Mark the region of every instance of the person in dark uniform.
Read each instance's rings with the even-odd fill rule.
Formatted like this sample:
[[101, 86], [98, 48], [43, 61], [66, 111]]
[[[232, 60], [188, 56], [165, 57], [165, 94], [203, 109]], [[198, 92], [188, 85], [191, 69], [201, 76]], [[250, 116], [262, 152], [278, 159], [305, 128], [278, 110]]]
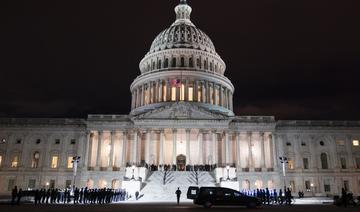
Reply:
[[16, 185], [13, 189], [11, 195], [12, 193], [12, 197], [11, 204], [14, 205], [15, 204], [15, 200], [18, 194], [18, 190]]
[[37, 188], [35, 191], [34, 202], [34, 204], [37, 205], [39, 200], [39, 191]]
[[177, 197], [177, 205], [179, 205], [180, 201], [181, 193], [182, 193], [180, 189], [179, 190], [179, 186], [175, 193]]
[[17, 199], [17, 206], [18, 204], [19, 206], [20, 202], [22, 195], [22, 189], [20, 188], [18, 192]]
[[347, 207], [347, 201], [348, 203], [347, 198], [347, 193], [345, 189], [346, 188], [342, 188], [342, 193], [341, 191], [342, 196], [341, 196], [344, 207]]

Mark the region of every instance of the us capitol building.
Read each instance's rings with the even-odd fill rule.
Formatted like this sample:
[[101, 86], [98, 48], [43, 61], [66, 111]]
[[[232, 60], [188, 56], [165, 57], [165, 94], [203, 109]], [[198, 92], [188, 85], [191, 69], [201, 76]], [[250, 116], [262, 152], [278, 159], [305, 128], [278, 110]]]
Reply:
[[[284, 182], [293, 192], [304, 191], [306, 195], [332, 195], [340, 193], [342, 187], [355, 194], [360, 195], [360, 121], [315, 121], [277, 120], [272, 116], [236, 116], [233, 111], [233, 95], [235, 91], [232, 82], [225, 76], [226, 64], [217, 53], [213, 43], [209, 37], [191, 22], [190, 17], [192, 9], [185, 0], [181, 0], [175, 9], [176, 19], [174, 23], [158, 35], [153, 42], [149, 51], [140, 62], [140, 74], [130, 86], [132, 98], [130, 115], [90, 115], [85, 119], [46, 119], [0, 118], [0, 194], [7, 194], [14, 185], [27, 189], [52, 187], [63, 188], [73, 185], [73, 156], [79, 156], [75, 182], [76, 187], [103, 188], [120, 188], [135, 176], [143, 176], [141, 189], [146, 189], [146, 183], [150, 175], [161, 171], [164, 163], [176, 168], [174, 177], [183, 175], [190, 171], [186, 168], [196, 165], [209, 165], [215, 169], [208, 171], [214, 181], [214, 185], [218, 185], [225, 179], [235, 182], [239, 190], [252, 190], [258, 188], [283, 188]], [[157, 171], [148, 170], [151, 165], [158, 167]]]

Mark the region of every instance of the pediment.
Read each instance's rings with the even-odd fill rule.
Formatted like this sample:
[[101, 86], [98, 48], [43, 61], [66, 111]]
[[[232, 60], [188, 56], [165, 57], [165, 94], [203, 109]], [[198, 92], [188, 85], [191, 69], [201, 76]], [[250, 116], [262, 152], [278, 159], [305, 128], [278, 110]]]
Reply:
[[165, 105], [147, 112], [138, 115], [133, 118], [138, 119], [166, 119], [187, 120], [191, 119], [200, 120], [211, 120], [228, 119], [229, 117], [224, 114], [216, 113], [218, 112], [213, 112], [199, 106], [184, 102], [177, 102], [167, 105]]

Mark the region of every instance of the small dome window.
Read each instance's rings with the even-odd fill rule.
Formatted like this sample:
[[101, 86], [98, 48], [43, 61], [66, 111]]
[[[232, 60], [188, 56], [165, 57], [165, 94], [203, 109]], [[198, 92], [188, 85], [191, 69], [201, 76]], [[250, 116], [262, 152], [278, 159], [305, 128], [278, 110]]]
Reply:
[[320, 145], [323, 146], [325, 145], [324, 141], [320, 141]]

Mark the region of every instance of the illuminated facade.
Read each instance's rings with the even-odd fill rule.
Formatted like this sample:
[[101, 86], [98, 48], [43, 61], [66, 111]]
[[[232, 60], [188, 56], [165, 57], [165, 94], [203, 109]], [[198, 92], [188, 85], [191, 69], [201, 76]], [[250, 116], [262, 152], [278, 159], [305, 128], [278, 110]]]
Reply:
[[305, 191], [307, 195], [338, 194], [344, 186], [356, 194], [360, 194], [360, 121], [277, 121], [271, 116], [236, 116], [233, 112], [233, 99], [234, 87], [229, 79], [224, 75], [226, 68], [225, 63], [216, 52], [214, 45], [208, 36], [196, 27], [190, 20], [191, 8], [185, 1], [181, 0], [179, 5], [175, 8], [176, 20], [170, 27], [159, 34], [154, 41], [149, 51], [140, 63], [141, 74], [135, 79], [130, 88], [132, 97], [130, 115], [89, 115], [87, 119], [0, 119], [0, 193], [5, 193], [14, 185], [26, 188], [55, 187], [64, 187], [72, 184], [72, 157], [76, 155], [81, 156], [75, 185], [82, 186], [119, 188], [123, 182], [127, 166], [135, 165], [139, 166], [152, 165], [158, 166], [167, 164], [176, 166], [177, 171], [184, 171], [187, 165], [210, 165], [218, 167], [232, 166], [236, 169], [233, 180], [239, 184], [239, 189], [270, 188], [282, 188], [284, 179], [279, 157], [288, 157], [286, 185], [291, 187], [294, 192]]

